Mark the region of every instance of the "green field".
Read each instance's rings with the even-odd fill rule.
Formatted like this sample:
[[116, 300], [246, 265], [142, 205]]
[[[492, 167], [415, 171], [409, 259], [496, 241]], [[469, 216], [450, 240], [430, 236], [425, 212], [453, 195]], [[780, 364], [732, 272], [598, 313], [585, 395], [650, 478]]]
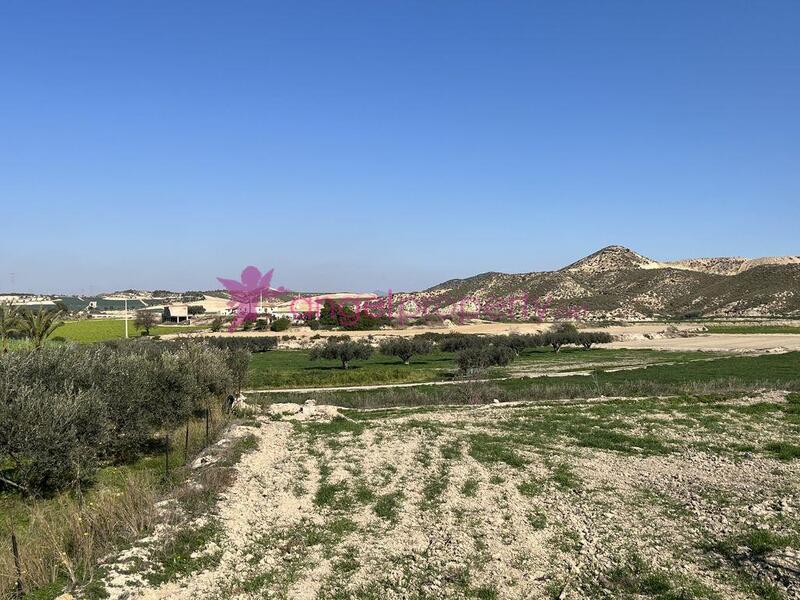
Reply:
[[292, 351], [277, 350], [269, 352], [254, 354], [251, 359], [249, 376], [247, 385], [252, 388], [277, 388], [356, 385], [421, 382], [450, 379], [455, 366], [453, 353], [437, 352], [424, 356], [414, 357], [409, 365], [405, 365], [398, 359], [374, 353], [370, 359], [365, 361], [354, 361], [347, 370], [341, 368], [341, 363], [336, 360], [325, 360], [311, 361], [307, 351]]
[[[452, 380], [456, 375], [455, 353], [436, 352], [426, 355], [414, 357], [409, 365], [405, 365], [398, 359], [375, 353], [368, 361], [354, 361], [348, 370], [342, 369], [340, 362], [333, 360], [311, 361], [307, 351], [278, 350], [252, 355], [247, 386], [254, 389], [306, 387], [330, 387], [398, 383], [417, 383]], [[718, 357], [723, 354], [688, 352], [670, 352], [650, 350], [606, 349], [597, 348], [588, 351], [576, 348], [565, 348], [557, 354], [548, 348], [534, 348], [523, 351], [519, 357], [507, 367], [491, 369], [481, 374], [480, 378], [493, 378], [530, 372], [535, 374], [593, 370], [608, 368], [641, 367], [663, 363], [681, 363]]]
[[786, 325], [782, 326], [774, 325], [755, 325], [751, 326], [743, 325], [719, 326], [713, 325], [707, 327], [708, 333], [725, 334], [800, 334], [800, 326], [794, 326]]
[[[86, 320], [66, 322], [53, 333], [52, 338], [63, 338], [68, 341], [83, 342], [95, 342], [125, 338], [125, 320], [107, 319], [88, 319]], [[158, 325], [150, 329], [150, 335], [161, 335], [192, 332], [204, 329], [204, 327], [187, 325]], [[141, 334], [133, 327], [133, 319], [128, 321], [129, 337], [135, 337]]]
[[[785, 354], [750, 357], [733, 356], [701, 361], [682, 362], [666, 365], [656, 365], [619, 371], [595, 370], [589, 376], [521, 377], [491, 382], [462, 385], [422, 386], [407, 388], [325, 392], [324, 403], [348, 407], [418, 406], [444, 404], [483, 403], [498, 399], [502, 401], [535, 401], [547, 399], [599, 397], [698, 394], [739, 394], [762, 389], [781, 389], [800, 391], [800, 351]], [[287, 393], [256, 396], [264, 403], [298, 401], [304, 399], [304, 395]], [[596, 350], [591, 353], [613, 353], [615, 350]]]

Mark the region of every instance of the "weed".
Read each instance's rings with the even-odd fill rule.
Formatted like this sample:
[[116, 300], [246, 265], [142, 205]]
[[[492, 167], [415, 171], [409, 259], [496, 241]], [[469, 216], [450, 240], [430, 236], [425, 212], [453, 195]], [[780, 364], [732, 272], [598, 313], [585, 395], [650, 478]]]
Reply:
[[378, 496], [374, 506], [374, 512], [380, 517], [393, 523], [397, 521], [403, 497], [402, 492], [397, 491]]
[[461, 493], [466, 497], [476, 497], [479, 485], [479, 481], [473, 477], [466, 479], [461, 488]]

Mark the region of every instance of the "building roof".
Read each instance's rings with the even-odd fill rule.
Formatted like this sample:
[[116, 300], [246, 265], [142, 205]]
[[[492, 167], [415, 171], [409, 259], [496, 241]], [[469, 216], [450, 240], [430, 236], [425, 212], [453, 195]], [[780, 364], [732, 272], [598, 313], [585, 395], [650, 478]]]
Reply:
[[188, 317], [188, 304], [172, 304], [165, 306], [164, 310], [169, 313], [170, 316], [175, 317], [181, 317], [185, 316]]

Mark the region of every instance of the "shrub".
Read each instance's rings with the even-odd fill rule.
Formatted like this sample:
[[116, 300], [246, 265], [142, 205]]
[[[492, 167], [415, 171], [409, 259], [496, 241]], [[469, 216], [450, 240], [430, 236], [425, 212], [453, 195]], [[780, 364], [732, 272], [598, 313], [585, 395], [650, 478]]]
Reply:
[[191, 316], [201, 315], [205, 313], [207, 309], [201, 305], [190, 305], [188, 308], [188, 314]]
[[424, 339], [393, 338], [384, 341], [380, 345], [380, 353], [389, 356], [394, 356], [400, 358], [404, 364], [409, 364], [413, 355], [422, 355], [431, 353], [433, 346], [432, 342]]
[[271, 331], [276, 332], [280, 332], [288, 330], [291, 325], [291, 320], [286, 317], [282, 317], [273, 321], [270, 327]]
[[260, 331], [264, 331], [268, 329], [269, 328], [269, 324], [267, 320], [263, 318], [260, 318], [256, 320], [255, 325], [255, 330]]
[[490, 344], [482, 347], [472, 347], [462, 350], [457, 356], [456, 361], [460, 370], [466, 373], [470, 373], [493, 366], [504, 366], [509, 364], [514, 358], [516, 354], [510, 346]]
[[212, 337], [206, 338], [209, 343], [217, 347], [230, 350], [239, 349], [247, 350], [252, 353], [259, 353], [266, 352], [273, 349], [277, 346], [277, 339], [270, 337], [253, 336], [251, 337]]
[[153, 311], [145, 310], [138, 310], [134, 320], [134, 328], [141, 331], [141, 335], [146, 336], [150, 334], [150, 329], [156, 325], [157, 319], [156, 315]]
[[590, 349], [593, 344], [611, 343], [613, 340], [612, 336], [606, 332], [581, 332], [577, 334], [577, 340], [586, 350]]
[[219, 332], [222, 328], [222, 327], [224, 323], [223, 318], [218, 316], [213, 319], [210, 325], [210, 328], [212, 332]]
[[341, 327], [350, 330], [366, 330], [377, 329], [391, 324], [391, 319], [387, 316], [380, 316], [371, 314], [368, 310], [363, 310], [358, 313], [355, 312], [351, 306], [344, 304], [339, 304], [331, 300], [326, 300], [320, 313], [319, 320], [320, 327], [325, 328]]
[[566, 344], [575, 344], [579, 343], [579, 334], [576, 327], [570, 323], [557, 323], [546, 333], [541, 336], [544, 345], [550, 345], [555, 352], [559, 352], [562, 346]]
[[91, 478], [98, 465], [98, 453], [103, 444], [106, 433], [104, 407], [98, 394], [95, 390], [69, 391], [56, 395], [42, 386], [23, 385], [12, 398], [5, 398], [0, 405], [0, 420], [4, 425], [0, 430], [0, 459], [11, 467], [0, 472], [3, 481], [27, 493], [46, 493], [72, 486]]
[[446, 334], [440, 337], [438, 341], [439, 348], [443, 351], [448, 352], [457, 352], [465, 350], [469, 348], [475, 348], [483, 346], [490, 342], [488, 338], [476, 335], [459, 334], [456, 333], [452, 334]]
[[0, 476], [5, 483], [32, 494], [48, 493], [89, 479], [101, 461], [134, 458], [148, 447], [155, 435], [187, 421], [192, 414], [240, 385], [249, 360], [249, 353], [245, 349], [224, 350], [202, 341], [158, 342], [142, 340], [87, 346], [69, 345], [47, 346], [37, 350], [21, 350], [0, 356], [0, 458]]
[[352, 360], [359, 359], [367, 360], [371, 355], [373, 350], [372, 347], [366, 344], [349, 340], [338, 341], [334, 339], [330, 339], [327, 344], [313, 348], [310, 354], [310, 360], [327, 359], [336, 359], [341, 361], [343, 370], [349, 368], [349, 364]]
[[246, 319], [242, 324], [241, 329], [243, 331], [249, 331], [253, 329], [254, 322], [250, 319]]

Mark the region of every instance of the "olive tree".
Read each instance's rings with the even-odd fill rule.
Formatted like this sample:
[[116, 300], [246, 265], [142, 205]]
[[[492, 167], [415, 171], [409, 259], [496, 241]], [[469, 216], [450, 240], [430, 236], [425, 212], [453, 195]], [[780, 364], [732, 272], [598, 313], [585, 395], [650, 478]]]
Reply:
[[138, 330], [142, 330], [145, 335], [150, 336], [150, 329], [156, 325], [157, 321], [157, 317], [153, 311], [143, 310], [138, 310], [134, 320], [134, 327]]
[[472, 347], [462, 350], [457, 356], [456, 361], [461, 371], [465, 373], [472, 373], [493, 366], [506, 366], [515, 358], [516, 354], [510, 346], [502, 345], [489, 344], [482, 347]]
[[586, 350], [590, 349], [593, 344], [597, 344], [610, 343], [613, 339], [609, 333], [605, 332], [580, 332], [577, 336], [577, 340]]
[[393, 338], [381, 342], [379, 349], [380, 353], [387, 356], [392, 356], [400, 358], [407, 366], [414, 355], [431, 354], [433, 346], [432, 341], [424, 339]]
[[368, 344], [347, 340], [342, 341], [330, 341], [324, 345], [317, 346], [311, 350], [310, 357], [311, 360], [325, 359], [335, 359], [341, 361], [343, 369], [348, 369], [350, 361], [358, 359], [365, 360], [371, 356], [373, 349]]

